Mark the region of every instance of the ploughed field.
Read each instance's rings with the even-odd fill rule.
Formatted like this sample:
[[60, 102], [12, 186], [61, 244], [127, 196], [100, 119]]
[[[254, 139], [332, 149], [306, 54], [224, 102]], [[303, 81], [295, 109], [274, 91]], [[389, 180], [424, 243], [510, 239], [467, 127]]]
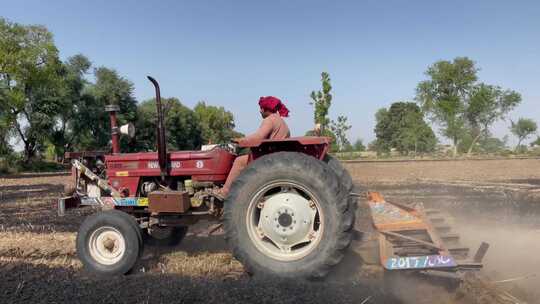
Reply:
[[[245, 275], [242, 266], [232, 258], [222, 235], [207, 235], [207, 223], [202, 222], [190, 229], [187, 237], [180, 245], [170, 248], [145, 247], [142, 260], [131, 275], [109, 279], [97, 278], [84, 272], [75, 252], [76, 232], [85, 215], [92, 213], [90, 209], [70, 211], [65, 217], [56, 217], [55, 200], [63, 192], [64, 183], [70, 182], [67, 175], [28, 174], [0, 178], [0, 303], [68, 302], [77, 303], [367, 303], [468, 303], [481, 301], [481, 295], [471, 296], [456, 294], [444, 286], [419, 278], [407, 276], [389, 279], [381, 278], [381, 273], [363, 264], [361, 259], [353, 250], [325, 282], [271, 281]], [[451, 215], [453, 227], [461, 234], [463, 241], [474, 251], [482, 240], [492, 244], [485, 259], [484, 275], [493, 281], [511, 281], [496, 284], [512, 295], [530, 303], [539, 303], [540, 294], [535, 287], [540, 285], [540, 198], [540, 160], [498, 160], [492, 161], [382, 162], [346, 163], [360, 191], [364, 188], [381, 192], [392, 200], [406, 202], [423, 202], [426, 206], [444, 209]], [[369, 224], [363, 208], [359, 208], [357, 227], [363, 231]]]

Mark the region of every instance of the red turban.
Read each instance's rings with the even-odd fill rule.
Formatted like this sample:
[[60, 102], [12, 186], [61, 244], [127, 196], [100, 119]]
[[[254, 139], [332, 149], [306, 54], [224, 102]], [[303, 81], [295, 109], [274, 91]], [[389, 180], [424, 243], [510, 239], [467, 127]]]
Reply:
[[269, 111], [273, 113], [279, 112], [280, 116], [284, 117], [288, 117], [289, 111], [285, 105], [281, 102], [281, 100], [275, 97], [271, 96], [267, 96], [265, 97], [260, 97], [259, 101], [259, 105], [261, 109]]

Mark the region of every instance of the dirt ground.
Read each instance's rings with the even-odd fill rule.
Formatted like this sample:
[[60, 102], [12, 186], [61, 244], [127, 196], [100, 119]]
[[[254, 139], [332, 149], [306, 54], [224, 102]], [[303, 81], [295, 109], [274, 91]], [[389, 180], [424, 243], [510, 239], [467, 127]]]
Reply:
[[[208, 236], [203, 233], [204, 223], [192, 228], [187, 238], [176, 248], [146, 247], [142, 260], [133, 274], [118, 278], [100, 279], [85, 273], [76, 257], [74, 242], [79, 223], [93, 210], [71, 211], [64, 217], [56, 217], [55, 200], [63, 190], [63, 184], [69, 182], [68, 176], [55, 174], [0, 177], [0, 303], [164, 303], [168, 302], [183, 303], [472, 303], [466, 296], [458, 297], [444, 286], [414, 277], [405, 277], [390, 281], [384, 278], [383, 284], [377, 271], [370, 273], [353, 249], [335, 272], [324, 282], [271, 281], [245, 275], [242, 266], [233, 259], [222, 236]], [[539, 303], [540, 295], [536, 287], [540, 285], [540, 200], [536, 199], [540, 184], [540, 160], [501, 161], [386, 163], [346, 163], [360, 189], [366, 188], [382, 192], [389, 198], [406, 202], [420, 202], [447, 210], [455, 220], [454, 226], [458, 229], [467, 245], [474, 249], [484, 240], [492, 245], [486, 257], [484, 275], [493, 281], [513, 281], [497, 283], [511, 294], [529, 303]]]
[[488, 160], [454, 160], [398, 161], [351, 161], [345, 162], [345, 166], [351, 174], [359, 183], [364, 184], [387, 182], [396, 182], [400, 183], [405, 182], [439, 181], [448, 182], [460, 181], [479, 182], [491, 182], [496, 181], [503, 182], [507, 182], [531, 180], [540, 183], [540, 159], [508, 159]]

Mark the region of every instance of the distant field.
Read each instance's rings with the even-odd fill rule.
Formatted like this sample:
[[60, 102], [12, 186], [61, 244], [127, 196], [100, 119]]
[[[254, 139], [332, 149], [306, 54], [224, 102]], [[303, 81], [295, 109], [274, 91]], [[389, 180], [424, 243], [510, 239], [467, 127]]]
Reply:
[[488, 159], [466, 160], [425, 160], [415, 161], [408, 160], [348, 161], [344, 161], [344, 164], [357, 183], [366, 184], [381, 182], [407, 182], [430, 181], [466, 181], [489, 182], [522, 182], [535, 183], [540, 182], [540, 159], [536, 158], [524, 158], [522, 159]]

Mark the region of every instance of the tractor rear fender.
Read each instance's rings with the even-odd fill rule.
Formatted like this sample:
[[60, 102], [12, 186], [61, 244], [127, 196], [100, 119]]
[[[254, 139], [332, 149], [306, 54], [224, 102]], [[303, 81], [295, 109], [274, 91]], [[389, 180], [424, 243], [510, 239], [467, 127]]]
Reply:
[[251, 140], [243, 141], [238, 145], [242, 148], [250, 148], [250, 160], [255, 160], [262, 156], [276, 152], [288, 151], [289, 152], [301, 152], [312, 156], [318, 159], [323, 160], [327, 153], [332, 139], [328, 137], [304, 136], [302, 137], [294, 137], [285, 139], [273, 140]]

